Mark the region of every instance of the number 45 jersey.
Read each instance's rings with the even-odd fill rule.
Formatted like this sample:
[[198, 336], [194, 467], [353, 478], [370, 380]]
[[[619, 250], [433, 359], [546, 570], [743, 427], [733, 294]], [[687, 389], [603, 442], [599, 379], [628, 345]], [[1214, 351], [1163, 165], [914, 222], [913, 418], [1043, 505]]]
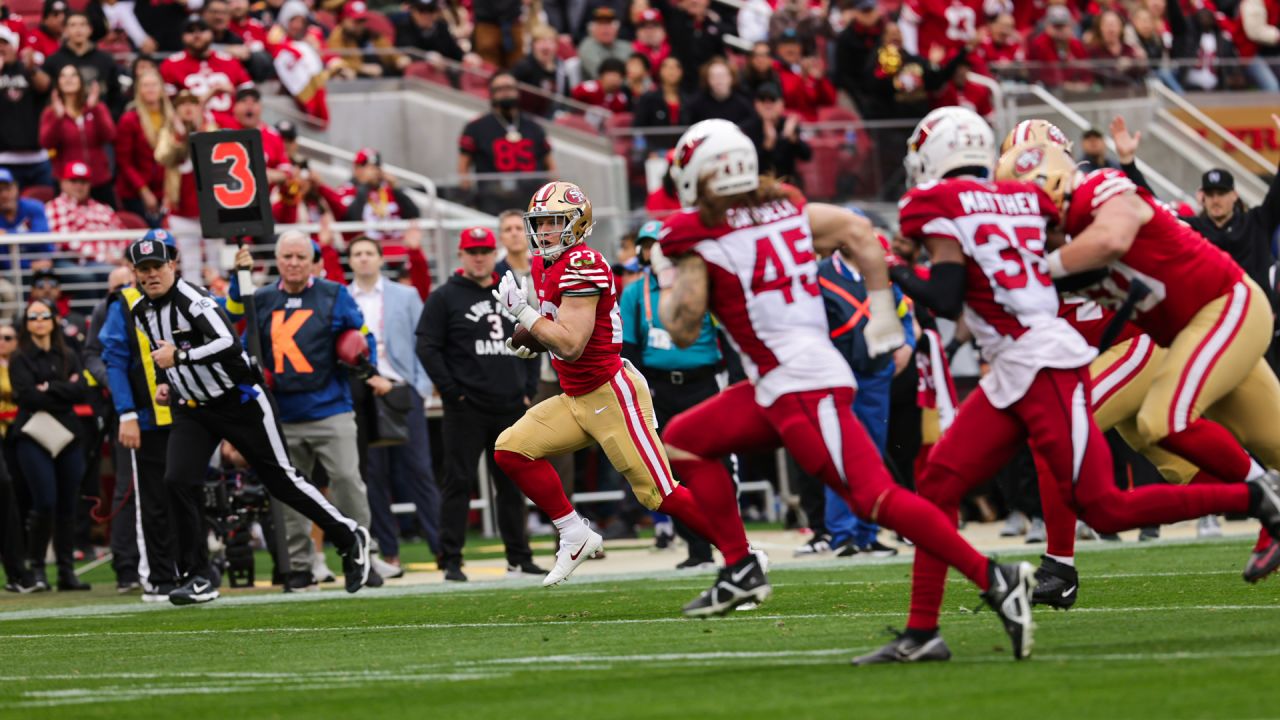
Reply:
[[1044, 256], [1046, 228], [1059, 214], [1052, 200], [1038, 185], [1015, 181], [991, 182], [960, 178], [922, 184], [909, 191], [899, 203], [901, 233], [921, 241], [933, 237], [957, 243], [964, 254], [966, 270], [964, 316], [991, 370], [980, 382], [992, 404], [1001, 409], [1019, 401], [1041, 368], [1076, 368], [1088, 365], [1096, 353], [1075, 329], [1059, 317], [1058, 294], [1051, 281]]
[[668, 217], [659, 237], [664, 253], [672, 257], [694, 252], [706, 262], [709, 288], [708, 306], [727, 332], [755, 389], [756, 403], [769, 408], [779, 396], [795, 392], [854, 386], [854, 378], [848, 364], [830, 342], [825, 308], [818, 285], [818, 268], [803, 199], [796, 191], [790, 197], [751, 210], [739, 207], [729, 211], [724, 222], [712, 228], [702, 223], [696, 210], [688, 209]]

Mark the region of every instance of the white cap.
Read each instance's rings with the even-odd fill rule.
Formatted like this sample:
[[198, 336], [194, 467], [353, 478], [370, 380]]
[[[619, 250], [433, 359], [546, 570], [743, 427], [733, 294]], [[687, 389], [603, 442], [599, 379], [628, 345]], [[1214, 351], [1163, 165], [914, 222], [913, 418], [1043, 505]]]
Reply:
[[305, 17], [309, 15], [309, 11], [305, 3], [300, 0], [289, 0], [282, 5], [277, 15], [277, 22], [283, 27], [287, 27], [291, 20], [297, 17]]
[[0, 41], [8, 43], [16, 49], [20, 43], [20, 39], [16, 32], [6, 25], [0, 24]]

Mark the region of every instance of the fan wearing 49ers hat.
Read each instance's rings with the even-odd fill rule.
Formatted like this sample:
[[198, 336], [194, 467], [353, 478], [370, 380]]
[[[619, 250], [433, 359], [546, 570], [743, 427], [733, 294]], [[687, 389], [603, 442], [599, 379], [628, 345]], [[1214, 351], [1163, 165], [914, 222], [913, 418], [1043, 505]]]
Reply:
[[[417, 356], [442, 397], [444, 413], [443, 438], [445, 471], [441, 485], [439, 563], [447, 582], [466, 581], [462, 566], [471, 494], [478, 484], [478, 462], [483, 455], [492, 453], [500, 432], [520, 419], [536, 394], [540, 363], [537, 358], [525, 358], [511, 348], [509, 337], [517, 327], [515, 319], [495, 301], [492, 294], [499, 281], [495, 271], [497, 241], [491, 228], [482, 226], [463, 229], [458, 239], [459, 270], [429, 296], [417, 328]], [[504, 543], [509, 575], [543, 575], [547, 572], [534, 563], [526, 532], [524, 497], [500, 467], [493, 475], [498, 528]]]
[[[555, 524], [560, 535], [555, 566], [542, 582], [547, 587], [564, 581], [582, 562], [603, 548], [603, 539], [574, 511], [548, 458], [599, 443], [614, 466], [625, 475], [641, 505], [676, 517], [698, 535], [713, 540], [712, 524], [726, 519], [706, 517], [687, 489], [676, 483], [657, 431], [652, 401], [646, 380], [620, 355], [623, 336], [617, 284], [605, 257], [585, 244], [593, 226], [592, 205], [580, 186], [558, 180], [540, 187], [531, 197], [524, 219], [533, 257], [532, 280], [521, 283], [508, 271], [493, 293], [501, 306], [549, 352], [564, 392], [532, 407], [497, 439], [494, 457], [500, 467]], [[537, 353], [527, 344], [516, 346], [517, 355], [533, 359]]]

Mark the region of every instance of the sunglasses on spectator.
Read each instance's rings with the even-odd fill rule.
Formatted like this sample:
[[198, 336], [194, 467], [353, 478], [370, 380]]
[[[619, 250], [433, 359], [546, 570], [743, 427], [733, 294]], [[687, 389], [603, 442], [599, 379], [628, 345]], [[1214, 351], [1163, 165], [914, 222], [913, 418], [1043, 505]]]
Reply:
[[53, 320], [53, 315], [49, 312], [30, 313], [27, 317], [27, 321], [32, 321]]
[[33, 283], [33, 287], [42, 289], [49, 288], [58, 287], [60, 283], [56, 280], [46, 278], [37, 280]]
[[16, 335], [12, 334], [0, 334], [0, 341], [12, 341], [16, 340]]

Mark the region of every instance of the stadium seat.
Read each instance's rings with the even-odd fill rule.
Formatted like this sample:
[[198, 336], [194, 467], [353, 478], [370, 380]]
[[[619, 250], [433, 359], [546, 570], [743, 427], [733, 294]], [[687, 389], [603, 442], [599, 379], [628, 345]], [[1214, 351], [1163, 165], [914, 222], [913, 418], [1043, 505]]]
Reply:
[[10, 11], [21, 16], [25, 22], [29, 23], [34, 19], [37, 25], [42, 15], [43, 7], [43, 0], [8, 0], [7, 5]]
[[370, 10], [367, 19], [367, 27], [372, 31], [390, 41], [394, 41], [395, 35], [395, 28], [389, 19], [381, 12]]
[[492, 75], [497, 69], [487, 63], [480, 68], [462, 72], [460, 85], [464, 92], [486, 99], [488, 98], [488, 82]]
[[337, 23], [336, 16], [332, 12], [324, 10], [315, 10], [312, 17], [328, 32], [333, 30]]
[[555, 119], [554, 124], [563, 127], [574, 129], [594, 136], [599, 134], [599, 130], [583, 116], [570, 113], [563, 113]]
[[55, 192], [53, 188], [48, 186], [32, 186], [25, 189], [22, 193], [22, 197], [36, 200], [43, 203], [47, 203], [55, 197]]
[[634, 117], [632, 113], [622, 112], [616, 112], [606, 118], [604, 126], [607, 131], [622, 130], [632, 127]]
[[145, 220], [140, 216], [132, 212], [120, 210], [116, 212], [117, 217], [121, 222], [125, 229], [146, 229], [150, 227]]
[[427, 61], [415, 61], [406, 67], [404, 73], [406, 77], [418, 78], [429, 82], [452, 87], [452, 83], [445, 69]]

